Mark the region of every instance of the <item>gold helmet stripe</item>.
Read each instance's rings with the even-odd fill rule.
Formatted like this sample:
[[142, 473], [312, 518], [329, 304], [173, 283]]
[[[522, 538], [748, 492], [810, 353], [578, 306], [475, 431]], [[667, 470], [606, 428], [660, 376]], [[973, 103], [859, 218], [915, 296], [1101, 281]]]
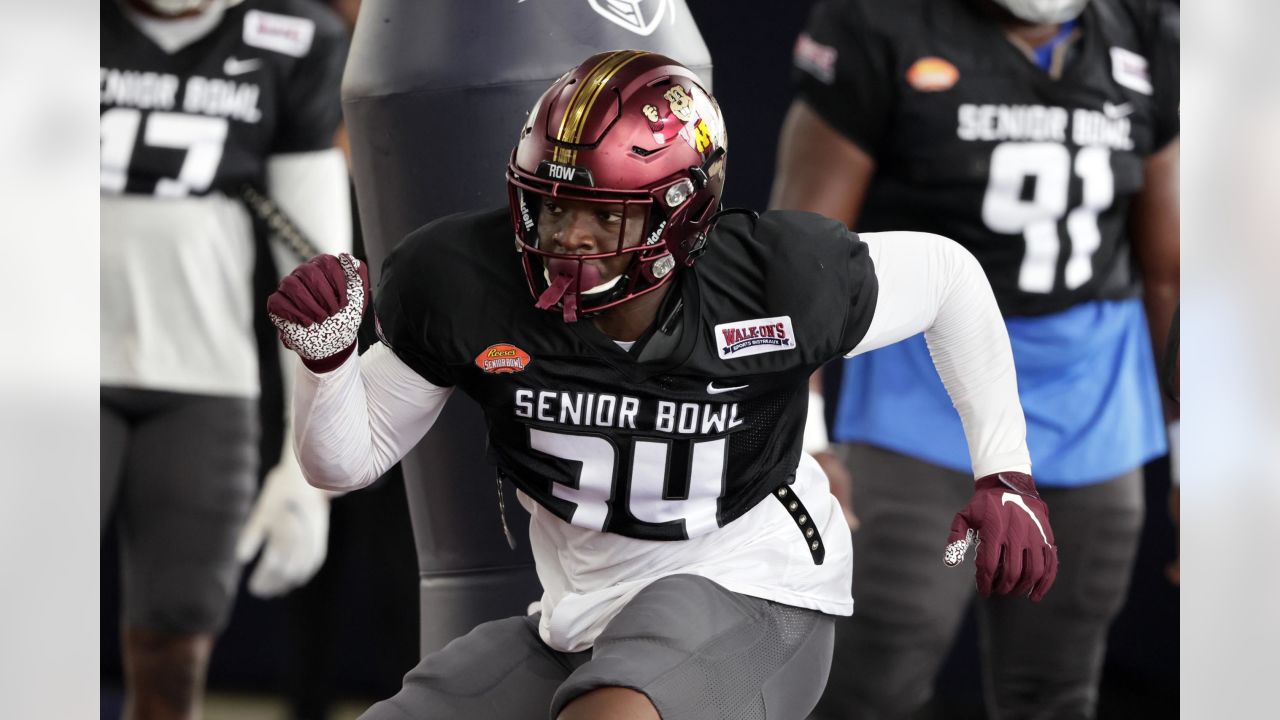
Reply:
[[[576, 144], [580, 142], [586, 119], [603, 89], [618, 71], [632, 61], [649, 53], [641, 51], [615, 51], [607, 56], [591, 70], [575, 90], [565, 111], [557, 137], [560, 142]], [[553, 154], [553, 161], [571, 165], [576, 162], [577, 150], [557, 147]]]

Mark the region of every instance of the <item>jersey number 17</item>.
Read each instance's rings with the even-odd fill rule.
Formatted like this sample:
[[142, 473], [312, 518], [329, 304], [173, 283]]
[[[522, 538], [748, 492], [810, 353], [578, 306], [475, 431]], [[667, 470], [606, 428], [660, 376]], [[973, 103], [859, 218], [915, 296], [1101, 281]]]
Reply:
[[144, 116], [141, 111], [131, 108], [112, 108], [101, 114], [100, 122], [101, 148], [101, 190], [113, 193], [124, 192], [128, 181], [129, 167], [139, 135], [147, 147], [185, 150], [185, 156], [176, 178], [158, 178], [154, 191], [156, 196], [176, 198], [207, 191], [215, 178], [228, 130], [227, 119], [169, 112], [151, 112]]

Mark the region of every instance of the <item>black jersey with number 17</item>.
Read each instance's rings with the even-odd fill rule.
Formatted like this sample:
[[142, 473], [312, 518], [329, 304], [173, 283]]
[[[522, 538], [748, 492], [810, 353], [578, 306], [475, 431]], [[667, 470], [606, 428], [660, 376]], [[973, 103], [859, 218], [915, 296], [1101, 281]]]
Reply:
[[101, 7], [100, 108], [102, 192], [178, 197], [233, 191], [243, 184], [261, 181], [267, 156], [332, 148], [340, 119], [339, 88], [347, 41], [345, 31], [336, 15], [317, 3], [300, 0], [248, 0], [228, 6], [219, 24], [206, 35], [169, 53], [136, 25], [115, 0], [103, 0]]
[[807, 407], [807, 380], [814, 368], [851, 350], [867, 332], [877, 297], [877, 284], [866, 246], [838, 223], [807, 213], [767, 213], [756, 220], [740, 215], [727, 216], [716, 228], [699, 263], [677, 277], [656, 326], [628, 352], [597, 330], [590, 319], [566, 324], [559, 313], [534, 309], [505, 211], [453, 216], [432, 223], [408, 236], [386, 260], [374, 303], [381, 336], [399, 358], [436, 386], [458, 386], [481, 405], [488, 424], [490, 457], [502, 474], [533, 499], [573, 525], [645, 539], [676, 540], [699, 536], [732, 521], [795, 476]]
[[858, 230], [915, 230], [943, 234], [961, 243], [980, 259], [1005, 314], [1041, 314], [1059, 311], [1083, 301], [1125, 297], [1137, 292], [1125, 225], [1131, 200], [1143, 185], [1143, 160], [1178, 135], [1178, 53], [1176, 8], [1161, 0], [1092, 0], [1079, 21], [1079, 34], [1056, 79], [1034, 63], [971, 0], [825, 0], [814, 7], [807, 30], [797, 40], [794, 57], [799, 94], [825, 120], [875, 159], [877, 167], [857, 224]]

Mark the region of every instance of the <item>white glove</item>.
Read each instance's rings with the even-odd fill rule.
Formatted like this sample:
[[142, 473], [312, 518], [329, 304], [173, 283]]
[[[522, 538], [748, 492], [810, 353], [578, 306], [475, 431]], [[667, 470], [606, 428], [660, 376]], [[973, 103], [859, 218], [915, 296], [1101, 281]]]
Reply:
[[326, 557], [329, 520], [329, 494], [306, 483], [291, 449], [287, 447], [280, 462], [268, 473], [247, 523], [240, 535], [237, 547], [237, 559], [246, 564], [265, 546], [248, 585], [250, 592], [261, 598], [270, 598], [284, 594], [306, 583], [318, 570]]

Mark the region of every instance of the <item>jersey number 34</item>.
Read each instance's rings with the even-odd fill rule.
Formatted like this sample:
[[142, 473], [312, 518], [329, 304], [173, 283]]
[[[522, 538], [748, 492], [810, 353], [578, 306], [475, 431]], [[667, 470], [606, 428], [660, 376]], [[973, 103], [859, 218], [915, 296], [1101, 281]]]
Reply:
[[[640, 522], [659, 524], [682, 520], [686, 537], [696, 537], [717, 528], [718, 499], [723, 490], [726, 461], [727, 438], [692, 442], [634, 439], [629, 491], [625, 500], [627, 511]], [[552, 485], [552, 496], [576, 505], [569, 520], [574, 525], [604, 531], [610, 520], [610, 506], [618, 502], [615, 493], [618, 453], [612, 441], [601, 436], [563, 433], [531, 428], [529, 438], [530, 449], [580, 465], [576, 487], [559, 483]], [[673, 447], [689, 446], [690, 458], [687, 492], [683, 498], [667, 497], [669, 455]]]

